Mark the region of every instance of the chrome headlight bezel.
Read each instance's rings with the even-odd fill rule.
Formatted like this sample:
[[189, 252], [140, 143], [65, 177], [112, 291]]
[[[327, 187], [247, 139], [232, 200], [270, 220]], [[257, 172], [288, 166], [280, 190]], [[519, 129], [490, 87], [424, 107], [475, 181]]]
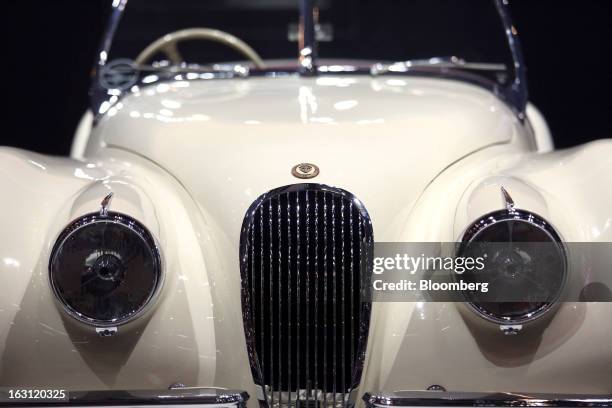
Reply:
[[[72, 221], [64, 228], [55, 241], [49, 257], [48, 270], [49, 283], [56, 301], [67, 315], [82, 323], [95, 327], [116, 327], [130, 322], [145, 314], [155, 302], [161, 291], [164, 281], [163, 263], [160, 249], [156, 239], [142, 223], [123, 213], [109, 211], [105, 213], [98, 212], [86, 214]], [[90, 317], [71, 306], [63, 296], [57, 281], [55, 265], [59, 251], [71, 237], [84, 229], [100, 223], [109, 223], [124, 229], [142, 242], [150, 252], [154, 278], [153, 289], [149, 291], [144, 301], [132, 312], [117, 318], [105, 320]]]
[[512, 206], [506, 209], [493, 211], [482, 216], [473, 222], [469, 226], [462, 235], [456, 250], [458, 257], [462, 253], [467, 245], [473, 242], [481, 234], [486, 230], [492, 227], [509, 221], [516, 222], [522, 222], [536, 228], [547, 235], [551, 242], [557, 245], [563, 258], [559, 289], [553, 298], [539, 307], [524, 314], [519, 317], [512, 318], [492, 313], [466, 298], [466, 302], [475, 313], [486, 320], [493, 323], [503, 325], [512, 325], [528, 323], [537, 319], [548, 313], [558, 302], [564, 290], [568, 279], [568, 269], [567, 250], [560, 235], [554, 227], [543, 217], [533, 212], [521, 209], [517, 209]]

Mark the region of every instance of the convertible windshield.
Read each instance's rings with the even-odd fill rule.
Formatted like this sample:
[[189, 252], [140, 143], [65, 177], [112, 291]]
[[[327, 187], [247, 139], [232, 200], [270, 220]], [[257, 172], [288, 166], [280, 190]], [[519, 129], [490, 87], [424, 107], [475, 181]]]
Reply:
[[[297, 66], [300, 41], [300, 16], [298, 0], [268, 0], [260, 1], [238, 0], [130, 0], [121, 4], [125, 9], [112, 39], [108, 60], [125, 59], [136, 61], [140, 66], [175, 67], [187, 64], [192, 67], [210, 67], [215, 64], [240, 61], [256, 68], [293, 67]], [[320, 0], [313, 3], [318, 57], [325, 62], [345, 62], [352, 59], [353, 64], [364, 65], [382, 61], [398, 61], [456, 56], [466, 61], [509, 63], [509, 56], [500, 19], [491, 0], [460, 1], [438, 0], [377, 1], [373, 0]]]
[[519, 42], [510, 20], [507, 4], [500, 0], [476, 0], [468, 2], [455, 0], [419, 0], [393, 1], [359, 0], [267, 0], [263, 1], [237, 0], [113, 0], [113, 9], [101, 50], [91, 94], [93, 112], [103, 113], [119, 96], [136, 85], [143, 85], [160, 80], [206, 79], [256, 75], [276, 76], [295, 73], [308, 74], [369, 74], [373, 75], [406, 74], [444, 76], [482, 85], [506, 99], [521, 118], [526, 104], [526, 84]]

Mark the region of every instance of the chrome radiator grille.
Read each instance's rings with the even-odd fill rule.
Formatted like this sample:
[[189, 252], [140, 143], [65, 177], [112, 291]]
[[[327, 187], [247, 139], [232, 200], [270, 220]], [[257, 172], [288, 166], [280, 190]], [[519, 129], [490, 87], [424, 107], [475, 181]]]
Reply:
[[271, 191], [258, 199], [250, 208], [243, 225], [241, 241], [241, 264], [244, 318], [248, 345], [254, 379], [262, 388], [263, 404], [270, 406], [301, 406], [310, 407], [351, 405], [350, 393], [359, 383], [367, 338], [370, 311], [368, 303], [361, 303], [361, 292], [368, 289], [371, 270], [372, 227], [367, 212], [358, 200], [345, 191], [316, 184], [299, 184]]

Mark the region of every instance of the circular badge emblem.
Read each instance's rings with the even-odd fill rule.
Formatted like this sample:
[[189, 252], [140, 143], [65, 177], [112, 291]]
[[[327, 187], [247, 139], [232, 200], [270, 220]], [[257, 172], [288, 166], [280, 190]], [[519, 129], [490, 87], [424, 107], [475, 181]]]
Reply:
[[128, 59], [119, 59], [111, 61], [102, 67], [99, 78], [100, 84], [103, 88], [110, 89], [116, 89], [125, 90], [136, 84], [138, 80], [139, 72], [135, 63]]
[[302, 179], [308, 179], [316, 177], [319, 173], [319, 169], [316, 165], [309, 163], [300, 163], [292, 168], [291, 172], [294, 177]]

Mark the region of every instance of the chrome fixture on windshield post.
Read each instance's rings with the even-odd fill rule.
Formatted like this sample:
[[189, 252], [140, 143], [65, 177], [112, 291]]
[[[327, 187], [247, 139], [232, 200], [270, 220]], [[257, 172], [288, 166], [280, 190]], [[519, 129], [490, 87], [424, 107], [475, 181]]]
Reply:
[[317, 10], [313, 5], [313, 0], [300, 0], [300, 12], [299, 35], [298, 43], [299, 45], [299, 67], [300, 75], [309, 76], [315, 75], [317, 71], [316, 62], [316, 56], [317, 52], [315, 30], [316, 21], [315, 20], [318, 14]]

